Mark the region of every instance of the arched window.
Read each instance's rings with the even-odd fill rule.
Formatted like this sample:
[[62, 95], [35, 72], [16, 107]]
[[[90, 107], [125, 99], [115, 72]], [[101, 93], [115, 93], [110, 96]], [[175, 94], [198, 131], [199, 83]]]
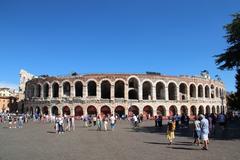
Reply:
[[83, 97], [83, 85], [81, 81], [79, 81], [75, 83], [75, 96], [78, 97]]
[[158, 82], [156, 85], [156, 98], [159, 99], [164, 100], [165, 98], [165, 86], [162, 82]]
[[192, 98], [196, 98], [196, 86], [193, 84], [191, 84], [190, 87], [190, 97]]
[[54, 98], [59, 97], [59, 87], [58, 83], [54, 82], [56, 83], [53, 83], [52, 88], [52, 93], [54, 94], [52, 94]]
[[106, 99], [110, 99], [111, 95], [111, 85], [109, 81], [106, 80], [102, 82], [101, 85], [101, 98]]
[[199, 98], [203, 98], [203, 87], [204, 86], [200, 85], [198, 87], [198, 96]]
[[187, 85], [183, 83], [181, 83], [179, 87], [179, 91], [181, 96], [181, 100], [186, 100], [187, 98]]
[[128, 95], [129, 99], [138, 99], [139, 98], [138, 95], [138, 85], [139, 87], [138, 80], [135, 78], [130, 78], [128, 82], [129, 86], [129, 90]]
[[68, 82], [64, 82], [63, 87], [63, 95], [66, 96], [70, 96], [71, 88], [70, 83]]
[[120, 80], [118, 80], [115, 84], [115, 98], [124, 98], [124, 91], [125, 87], [124, 86], [124, 82]]
[[88, 81], [88, 96], [96, 96], [96, 83], [94, 81], [90, 81], [89, 83]]
[[142, 88], [143, 101], [144, 100], [151, 100], [152, 98], [152, 86], [150, 82], [144, 82]]
[[172, 83], [171, 82], [168, 86], [169, 100], [177, 100], [177, 88], [176, 84]]

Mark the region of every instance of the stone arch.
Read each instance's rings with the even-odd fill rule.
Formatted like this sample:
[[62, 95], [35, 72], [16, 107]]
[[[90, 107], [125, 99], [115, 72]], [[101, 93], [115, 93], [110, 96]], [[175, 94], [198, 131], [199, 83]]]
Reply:
[[80, 81], [76, 81], [75, 84], [75, 96], [78, 97], [83, 97], [83, 83]]
[[198, 96], [199, 98], [203, 98], [203, 87], [200, 83], [198, 86]]
[[214, 113], [215, 115], [216, 111], [215, 106], [212, 106], [212, 113]]
[[183, 105], [183, 107], [182, 105], [180, 109], [181, 111], [181, 115], [184, 115], [182, 114], [187, 115], [188, 115], [188, 110], [187, 106]]
[[63, 95], [69, 97], [71, 92], [71, 86], [70, 82], [66, 81], [64, 82], [63, 83]]
[[168, 84], [168, 88], [169, 100], [177, 100], [177, 85], [175, 83], [171, 82]]
[[164, 100], [165, 98], [165, 84], [162, 82], [157, 82], [156, 85], [156, 99], [159, 99]]
[[216, 97], [219, 97], [219, 91], [217, 86], [215, 90], [217, 91], [215, 91], [216, 93]]
[[215, 89], [214, 85], [211, 85], [211, 98], [215, 98]]
[[53, 98], [59, 97], [59, 84], [56, 82], [55, 81], [52, 85], [52, 94]]
[[29, 88], [29, 97], [31, 98], [35, 96], [35, 86], [34, 85], [30, 85]]
[[101, 98], [106, 99], [110, 99], [111, 97], [111, 83], [107, 80], [105, 80], [101, 82]]
[[91, 105], [92, 106], [88, 106], [87, 110], [87, 114], [90, 115], [97, 115], [97, 110], [95, 106]]
[[68, 106], [64, 106], [62, 109], [62, 114], [64, 115], [67, 114], [65, 115], [70, 115], [71, 113], [70, 108]]
[[45, 98], [49, 97], [49, 84], [47, 83], [46, 82], [43, 86], [43, 97]]
[[40, 84], [37, 84], [36, 87], [36, 97], [41, 97], [41, 92], [42, 88]]
[[157, 110], [157, 114], [160, 115], [161, 113], [162, 116], [166, 116], [166, 109], [163, 105], [159, 105], [161, 106], [158, 106]]
[[129, 87], [128, 98], [131, 99], [139, 99], [138, 91], [139, 89], [139, 83], [138, 79], [137, 79], [133, 77], [129, 79], [128, 82], [128, 89]]
[[49, 107], [45, 106], [42, 108], [42, 112], [44, 115], [48, 115], [49, 113], [48, 108]]
[[30, 107], [29, 111], [31, 116], [32, 114], [33, 116], [34, 111], [33, 113], [33, 107]]
[[76, 106], [74, 110], [75, 112], [75, 116], [77, 117], [81, 117], [84, 113], [83, 112], [83, 108], [80, 106]]
[[221, 107], [217, 106], [217, 114], [221, 113], [220, 112], [220, 108]]
[[179, 88], [179, 92], [181, 96], [180, 95], [181, 99], [182, 100], [187, 100], [188, 91], [187, 88], [188, 88], [186, 83], [182, 83], [184, 82], [180, 83]]
[[52, 115], [56, 115], [54, 116], [59, 115], [58, 107], [57, 106], [53, 106], [51, 109]]
[[152, 96], [153, 98], [152, 93], [152, 86], [153, 86], [151, 82], [152, 81], [144, 81], [142, 84], [142, 92], [143, 100], [152, 100]]
[[143, 113], [147, 118], [152, 117], [153, 117], [153, 108], [149, 105], [145, 106], [143, 109]]
[[192, 116], [196, 116], [197, 114], [196, 106], [192, 105], [194, 106], [191, 106], [190, 111], [191, 109], [190, 114]]
[[192, 98], [196, 98], [196, 88], [195, 84], [190, 84], [190, 97]]
[[134, 115], [139, 115], [139, 108], [137, 106], [133, 105], [134, 106], [129, 107], [128, 112], [129, 115], [136, 114]]
[[114, 92], [115, 90], [115, 98], [124, 98], [125, 86], [124, 81], [120, 80], [118, 80], [117, 82], [116, 80], [114, 87], [115, 87]]
[[210, 107], [208, 104], [206, 107], [206, 115], [210, 115], [211, 112]]
[[210, 90], [208, 85], [206, 85], [205, 88], [205, 98], [210, 98]]
[[88, 92], [88, 96], [96, 96], [97, 94], [96, 90], [97, 88], [97, 83], [95, 81], [91, 80], [89, 82], [88, 80], [87, 86]]
[[199, 105], [198, 113], [199, 114], [197, 115], [204, 114], [204, 109], [202, 105], [200, 107]]
[[177, 111], [177, 107], [174, 105], [173, 105], [169, 107], [169, 116], [173, 116], [177, 114], [178, 112]]
[[117, 106], [115, 109], [115, 115], [119, 115], [117, 116], [122, 117], [122, 115], [125, 115], [125, 108], [122, 106]]
[[101, 113], [105, 115], [105, 116], [110, 115], [111, 115], [111, 110], [109, 106], [105, 105], [101, 107]]

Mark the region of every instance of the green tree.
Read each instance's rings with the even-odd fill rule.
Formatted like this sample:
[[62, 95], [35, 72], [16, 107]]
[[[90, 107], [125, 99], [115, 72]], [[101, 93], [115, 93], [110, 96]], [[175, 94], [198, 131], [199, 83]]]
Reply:
[[232, 15], [233, 19], [231, 23], [224, 26], [225, 29], [227, 34], [226, 34], [225, 38], [227, 39], [227, 44], [228, 42], [229, 46], [225, 51], [225, 52], [215, 56], [215, 62], [219, 69], [224, 70], [236, 70], [236, 74], [235, 78], [236, 80], [236, 84], [235, 86], [237, 90], [236, 93], [234, 93], [229, 96], [228, 97], [229, 105], [233, 107], [237, 107], [232, 105], [237, 105], [239, 110], [240, 108], [240, 61], [240, 13], [237, 13]]

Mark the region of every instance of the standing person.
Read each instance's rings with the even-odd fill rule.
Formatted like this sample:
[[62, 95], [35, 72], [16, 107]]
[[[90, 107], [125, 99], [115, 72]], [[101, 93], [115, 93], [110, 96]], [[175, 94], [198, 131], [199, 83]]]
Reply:
[[97, 120], [96, 123], [98, 132], [99, 131], [101, 131], [101, 121], [100, 116], [97, 116]]
[[116, 119], [113, 115], [112, 113], [110, 119], [111, 130], [113, 131], [115, 127], [116, 123]]
[[169, 146], [170, 145], [172, 144], [174, 139], [175, 139], [175, 132], [174, 134], [176, 125], [174, 120], [174, 118], [173, 120], [169, 120], [167, 127], [167, 138], [169, 142]]
[[201, 133], [200, 122], [197, 115], [196, 117], [195, 115], [194, 127], [193, 134], [194, 132], [193, 136], [194, 134], [194, 142], [192, 143], [199, 145], [200, 145], [200, 135]]
[[96, 126], [96, 124], [97, 118], [95, 114], [93, 117], [93, 125]]
[[138, 119], [136, 115], [134, 114], [132, 119], [133, 119], [134, 128], [135, 127], [137, 127], [138, 123]]
[[208, 146], [209, 138], [208, 140], [209, 128], [209, 123], [207, 119], [206, 119], [204, 115], [200, 114], [202, 115], [199, 116], [200, 120], [201, 136], [202, 141], [203, 139], [204, 147], [203, 145], [202, 150], [208, 150]]
[[71, 127], [74, 132], [75, 129], [75, 117], [73, 116], [72, 115], [70, 119], [71, 125]]
[[105, 116], [103, 120], [104, 126], [104, 130], [107, 131], [108, 122], [108, 118]]

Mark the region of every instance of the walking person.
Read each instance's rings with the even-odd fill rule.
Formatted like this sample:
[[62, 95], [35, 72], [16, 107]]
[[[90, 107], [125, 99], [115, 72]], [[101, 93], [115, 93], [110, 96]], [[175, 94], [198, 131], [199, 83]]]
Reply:
[[108, 118], [105, 116], [103, 120], [104, 126], [104, 130], [107, 131], [108, 127], [107, 128], [108, 124]]
[[206, 119], [204, 115], [200, 114], [202, 115], [199, 116], [200, 120], [201, 135], [201, 139], [203, 140], [204, 147], [203, 145], [202, 150], [208, 150], [208, 145], [209, 141], [208, 137], [209, 131], [209, 123], [207, 119]]
[[111, 130], [113, 131], [115, 127], [116, 123], [116, 119], [113, 115], [112, 113], [110, 119]]
[[200, 145], [200, 135], [201, 133], [200, 122], [197, 115], [196, 117], [195, 115], [194, 127], [193, 132], [194, 138], [194, 142], [192, 143], [199, 145]]
[[173, 120], [169, 120], [167, 127], [167, 138], [169, 142], [169, 146], [170, 145], [172, 144], [174, 139], [175, 139], [175, 131], [176, 125], [174, 119]]

